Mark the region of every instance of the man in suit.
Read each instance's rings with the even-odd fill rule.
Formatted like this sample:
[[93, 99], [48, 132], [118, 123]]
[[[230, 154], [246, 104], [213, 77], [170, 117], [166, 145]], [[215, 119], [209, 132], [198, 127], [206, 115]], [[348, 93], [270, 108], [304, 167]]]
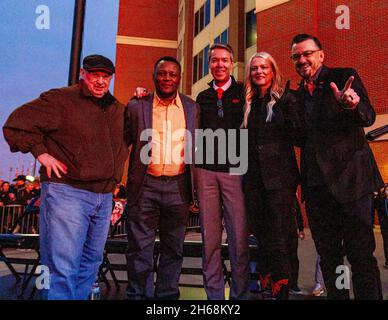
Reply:
[[[230, 299], [243, 299], [247, 298], [249, 286], [249, 260], [248, 237], [245, 204], [242, 186], [242, 174], [230, 174], [238, 167], [229, 160], [223, 161], [222, 156], [228, 154], [233, 144], [228, 132], [237, 131], [237, 144], [240, 138], [240, 128], [243, 118], [244, 93], [242, 85], [237, 83], [231, 75], [233, 64], [233, 50], [229, 45], [218, 43], [212, 46], [209, 51], [209, 67], [214, 80], [209, 83], [209, 88], [199, 93], [197, 100], [201, 108], [201, 117], [200, 126], [204, 131], [225, 133], [225, 144], [217, 143], [213, 140], [209, 139], [202, 140], [203, 144], [198, 143], [203, 149], [203, 163], [197, 161], [199, 150], [196, 155], [197, 178], [198, 178], [197, 190], [200, 212], [200, 219], [203, 247], [203, 268], [204, 286], [209, 300], [225, 300], [224, 276], [222, 266], [221, 245], [223, 225], [224, 224], [228, 239], [228, 248], [232, 278], [230, 292]], [[248, 158], [241, 151], [240, 156], [242, 160]], [[215, 155], [213, 160], [209, 154]], [[242, 145], [238, 144], [236, 150]]]
[[344, 264], [343, 259], [344, 253], [352, 266], [352, 278], [355, 299], [382, 299], [380, 276], [374, 255], [375, 245], [372, 223], [373, 192], [381, 188], [383, 183], [371, 150], [365, 138], [363, 128], [373, 125], [375, 118], [375, 112], [369, 101], [367, 92], [357, 72], [350, 68], [329, 68], [323, 64], [325, 55], [320, 42], [316, 37], [301, 33], [293, 38], [291, 46], [291, 56], [298, 74], [303, 78], [299, 90], [299, 94], [302, 100], [301, 107], [301, 115], [305, 122], [305, 138], [301, 148], [301, 166], [302, 184], [308, 217], [312, 233], [318, 252], [321, 257], [321, 266], [329, 299], [349, 299], [349, 286], [339, 278], [343, 273], [339, 267]]
[[[128, 276], [127, 298], [132, 299], [179, 299], [178, 283], [183, 260], [183, 247], [189, 203], [192, 197], [194, 176], [192, 156], [194, 152], [194, 131], [197, 126], [199, 114], [198, 105], [188, 97], [178, 92], [181, 75], [181, 66], [175, 58], [167, 56], [161, 58], [155, 63], [153, 76], [155, 88], [155, 92], [143, 99], [135, 99], [129, 102], [125, 122], [125, 139], [131, 150], [127, 184], [128, 212], [128, 249], [127, 254]], [[160, 238], [160, 254], [155, 289], [153, 281], [154, 261], [154, 246], [157, 231]]]

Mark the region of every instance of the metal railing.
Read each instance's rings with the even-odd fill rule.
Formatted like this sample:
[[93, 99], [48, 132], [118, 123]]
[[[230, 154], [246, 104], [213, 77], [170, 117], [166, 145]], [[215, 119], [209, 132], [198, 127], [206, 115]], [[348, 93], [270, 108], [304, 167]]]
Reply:
[[200, 230], [200, 224], [199, 213], [196, 213], [190, 212], [187, 222], [187, 229], [190, 230]]
[[[39, 214], [35, 212], [33, 213], [26, 211], [26, 206], [22, 205], [9, 205], [0, 207], [0, 234], [12, 233], [29, 234], [39, 234]], [[110, 237], [122, 237], [127, 234], [126, 221], [126, 217], [124, 213], [123, 216], [111, 225], [109, 233]], [[187, 230], [199, 229], [200, 224], [199, 219], [199, 214], [191, 212], [190, 213], [187, 223]]]
[[26, 212], [26, 206], [22, 205], [9, 205], [0, 207], [0, 234], [11, 233], [34, 234], [39, 234], [39, 214], [35, 213], [30, 213]]

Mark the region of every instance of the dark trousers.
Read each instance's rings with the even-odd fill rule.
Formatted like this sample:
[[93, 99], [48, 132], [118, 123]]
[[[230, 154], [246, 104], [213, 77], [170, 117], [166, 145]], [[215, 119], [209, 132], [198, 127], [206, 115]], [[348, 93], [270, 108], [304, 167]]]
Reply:
[[385, 260], [385, 264], [388, 265], [388, 215], [381, 211], [382, 210], [377, 210], [380, 226], [382, 238], [383, 238], [383, 244]]
[[343, 204], [337, 202], [325, 186], [320, 187], [308, 188], [305, 193], [307, 213], [312, 234], [318, 253], [321, 257], [321, 267], [328, 296], [328, 299], [349, 299], [349, 290], [337, 288], [336, 281], [342, 272], [336, 273], [337, 267], [344, 264], [343, 259], [345, 254], [351, 266], [353, 286], [355, 299], [367, 300], [368, 299], [377, 300], [382, 298], [380, 275], [376, 260], [373, 254], [375, 247], [375, 241], [372, 226], [372, 212], [373, 204], [372, 195], [367, 195], [354, 202]]
[[283, 219], [283, 231], [285, 235], [286, 243], [286, 247], [288, 254], [290, 266], [289, 283], [290, 289], [298, 287], [299, 266], [298, 251], [298, 231], [295, 217], [294, 219], [292, 216], [291, 219]]
[[[147, 175], [139, 198], [136, 204], [128, 209], [128, 247], [126, 256], [128, 278], [127, 295], [128, 299], [175, 299], [179, 299], [179, 280], [183, 259], [183, 245], [188, 215], [188, 206], [184, 175], [171, 179], [161, 179]], [[154, 245], [157, 231], [159, 231], [160, 245], [160, 255], [157, 268], [157, 277], [155, 287], [153, 282], [154, 260]]]
[[282, 279], [289, 279], [290, 269], [290, 264], [285, 235], [283, 231], [283, 226], [291, 223], [293, 216], [291, 209], [295, 200], [295, 190], [291, 189], [278, 190], [268, 191], [262, 188], [253, 189], [245, 188], [246, 203], [248, 214], [249, 227], [257, 239], [259, 250], [258, 265], [259, 273], [262, 277], [271, 274], [273, 282], [276, 282]]

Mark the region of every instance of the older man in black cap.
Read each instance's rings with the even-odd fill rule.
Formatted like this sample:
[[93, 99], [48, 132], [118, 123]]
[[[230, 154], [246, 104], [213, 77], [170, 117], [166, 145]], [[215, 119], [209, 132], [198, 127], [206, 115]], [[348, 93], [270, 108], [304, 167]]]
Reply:
[[113, 63], [106, 57], [99, 55], [92, 55], [85, 57], [81, 71], [81, 82], [77, 85], [56, 89], [42, 93], [40, 97], [17, 108], [9, 117], [3, 128], [4, 135], [12, 151], [31, 152], [42, 165], [40, 171], [42, 184], [40, 222], [40, 247], [42, 264], [48, 266], [50, 273], [49, 290], [45, 291], [48, 299], [87, 299], [91, 290], [103, 257], [103, 250], [108, 232], [112, 207], [112, 191], [121, 179], [125, 160], [127, 156], [127, 148], [123, 140], [123, 117], [125, 107], [110, 94], [109, 85], [115, 70]]

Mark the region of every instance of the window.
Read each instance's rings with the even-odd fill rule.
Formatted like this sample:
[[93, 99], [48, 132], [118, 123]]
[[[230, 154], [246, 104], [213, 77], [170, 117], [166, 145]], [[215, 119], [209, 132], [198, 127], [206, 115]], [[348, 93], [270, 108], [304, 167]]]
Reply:
[[209, 73], [208, 56], [209, 49], [209, 45], [206, 47], [197, 54], [193, 59], [193, 83], [197, 82], [199, 80], [205, 76]]
[[246, 48], [250, 47], [256, 44], [257, 40], [257, 26], [256, 15], [255, 10], [252, 10], [246, 13]]
[[215, 0], [215, 16], [216, 16], [229, 4], [229, 0]]
[[199, 18], [199, 12], [198, 10], [195, 14], [194, 21], [194, 35], [197, 35], [199, 32], [199, 24], [198, 26]]
[[228, 29], [225, 29], [221, 34], [214, 39], [214, 43], [222, 43], [227, 44], [228, 42]]
[[209, 72], [208, 54], [209, 52], [209, 46], [208, 46], [204, 48], [204, 52], [203, 56], [204, 62], [203, 71], [204, 69], [204, 75], [207, 75]]
[[202, 7], [195, 13], [194, 22], [194, 36], [195, 36], [201, 32], [210, 22], [210, 0], [206, 0], [206, 1]]
[[193, 58], [193, 83], [197, 82], [198, 78], [198, 55]]
[[207, 0], [205, 3], [205, 26], [207, 26], [210, 22], [210, 0]]
[[199, 10], [199, 32], [204, 29], [204, 6], [202, 6]]

